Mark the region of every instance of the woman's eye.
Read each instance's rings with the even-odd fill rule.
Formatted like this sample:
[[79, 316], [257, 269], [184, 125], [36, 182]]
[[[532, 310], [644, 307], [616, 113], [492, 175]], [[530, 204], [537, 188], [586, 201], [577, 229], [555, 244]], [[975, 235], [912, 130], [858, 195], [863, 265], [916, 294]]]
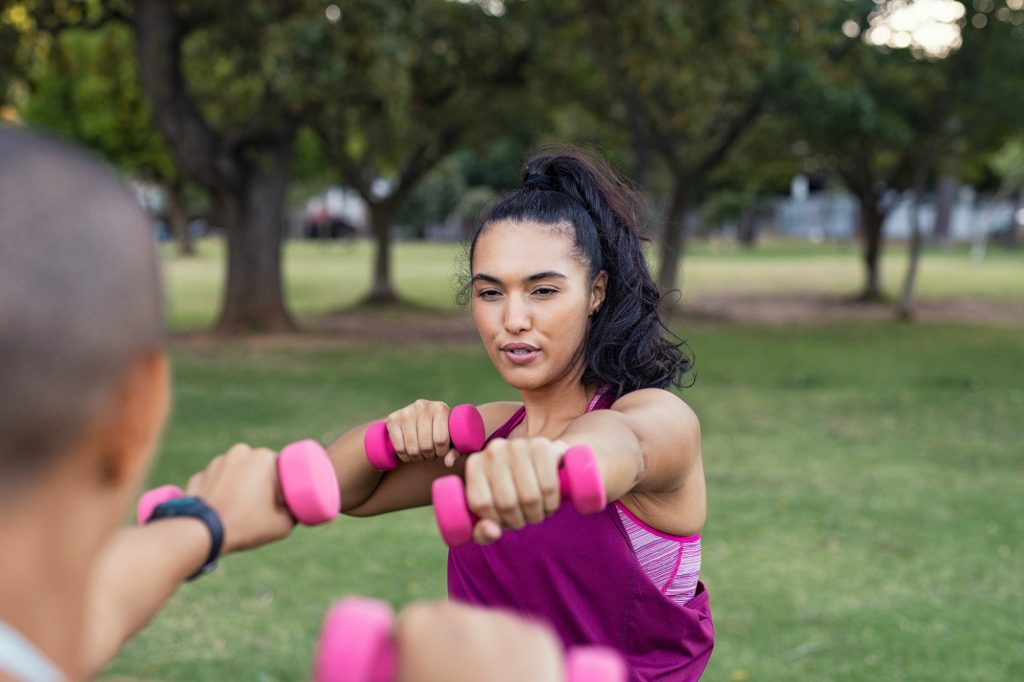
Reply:
[[556, 289], [548, 287], [541, 287], [533, 291], [534, 295], [546, 296], [550, 296], [559, 292]]
[[496, 298], [500, 296], [500, 292], [492, 289], [485, 289], [487, 290], [482, 290], [477, 294], [479, 298], [486, 300], [490, 300]]

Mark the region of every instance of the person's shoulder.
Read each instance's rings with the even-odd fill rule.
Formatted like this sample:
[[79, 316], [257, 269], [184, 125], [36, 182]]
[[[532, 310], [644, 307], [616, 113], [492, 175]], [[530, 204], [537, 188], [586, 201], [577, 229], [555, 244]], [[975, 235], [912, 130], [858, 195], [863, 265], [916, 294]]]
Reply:
[[477, 405], [477, 408], [481, 415], [484, 421], [486, 434], [491, 434], [510, 419], [523, 404], [513, 401], [498, 401]]
[[678, 395], [665, 389], [655, 388], [643, 388], [624, 394], [616, 399], [611, 408], [620, 410], [640, 408], [652, 408], [674, 412], [681, 415], [697, 417], [691, 407]]

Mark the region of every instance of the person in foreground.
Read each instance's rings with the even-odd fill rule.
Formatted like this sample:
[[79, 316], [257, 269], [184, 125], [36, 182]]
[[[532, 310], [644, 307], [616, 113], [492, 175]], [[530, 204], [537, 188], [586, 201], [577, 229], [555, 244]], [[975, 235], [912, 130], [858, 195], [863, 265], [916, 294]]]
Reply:
[[[161, 298], [157, 262], [148, 222], [128, 189], [100, 164], [69, 146], [26, 131], [0, 126], [0, 681], [39, 682], [87, 679], [99, 671], [130, 636], [146, 624], [182, 582], [209, 567], [219, 554], [250, 548], [287, 536], [295, 523], [277, 494], [275, 453], [238, 444], [190, 479], [187, 491], [208, 514], [159, 520], [139, 528], [120, 527], [149, 466], [169, 405], [168, 366], [162, 347]], [[560, 653], [553, 635], [502, 614], [427, 604], [418, 606], [398, 627], [405, 682], [533, 679], [555, 682]], [[460, 632], [478, 645], [469, 653], [444, 633]], [[220, 526], [222, 545], [217, 552], [212, 523]]]
[[[660, 299], [642, 252], [637, 199], [626, 182], [602, 161], [576, 148], [563, 148], [527, 161], [522, 188], [508, 194], [487, 212], [470, 240], [467, 292], [473, 318], [488, 355], [506, 383], [519, 392], [520, 400], [478, 406], [490, 437], [481, 452], [462, 457], [453, 450], [448, 431], [448, 404], [422, 399], [387, 416], [387, 434], [402, 464], [385, 474], [368, 464], [361, 441], [369, 425], [351, 429], [329, 447], [349, 514], [359, 516], [430, 504], [433, 480], [454, 471], [464, 477], [469, 507], [479, 519], [472, 530], [475, 543], [451, 548], [448, 566], [449, 596], [458, 602], [511, 608], [552, 624], [566, 645], [593, 644], [614, 646], [626, 656], [634, 680], [689, 680], [701, 677], [715, 642], [708, 597], [700, 580], [701, 534], [706, 518], [706, 493], [697, 416], [682, 400], [666, 389], [680, 383], [691, 363], [667, 333], [658, 311]], [[563, 452], [580, 443], [592, 449], [610, 504], [599, 513], [581, 516], [560, 495], [558, 470]]]

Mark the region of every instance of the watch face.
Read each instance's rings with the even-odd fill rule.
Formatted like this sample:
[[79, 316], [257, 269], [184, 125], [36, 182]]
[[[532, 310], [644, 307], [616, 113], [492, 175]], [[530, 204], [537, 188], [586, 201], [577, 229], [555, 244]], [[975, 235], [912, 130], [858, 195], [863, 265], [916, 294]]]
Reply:
[[181, 497], [170, 500], [161, 504], [160, 506], [169, 509], [178, 509], [187, 508], [194, 505], [199, 499], [193, 496]]

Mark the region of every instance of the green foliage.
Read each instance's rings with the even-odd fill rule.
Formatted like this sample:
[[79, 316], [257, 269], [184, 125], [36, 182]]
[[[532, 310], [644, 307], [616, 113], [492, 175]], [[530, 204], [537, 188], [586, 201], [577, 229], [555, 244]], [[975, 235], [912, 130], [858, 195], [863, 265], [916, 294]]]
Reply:
[[392, 180], [392, 190], [410, 191], [415, 182], [403, 188], [406, 177], [415, 179], [459, 144], [486, 146], [492, 134], [522, 114], [513, 93], [523, 85], [531, 35], [509, 17], [491, 17], [474, 4], [429, 0], [415, 3], [374, 2], [340, 3], [341, 21], [330, 27], [327, 50], [321, 57], [329, 66], [330, 90], [338, 96], [327, 99], [313, 123], [325, 142], [326, 153], [332, 158], [347, 183], [366, 189], [378, 177]]
[[19, 110], [26, 123], [58, 133], [94, 149], [115, 165], [128, 172], [161, 179], [173, 178], [177, 172], [164, 141], [155, 128], [148, 104], [139, 85], [129, 28], [112, 23], [94, 32], [68, 31], [46, 41], [45, 57], [34, 65], [27, 76], [32, 86], [32, 94]]
[[397, 223], [411, 227], [417, 231], [432, 223], [442, 223], [455, 212], [459, 205], [460, 199], [466, 191], [466, 182], [460, 168], [452, 159], [434, 167], [416, 187], [397, 214]]
[[1009, 140], [992, 158], [991, 166], [998, 174], [1002, 180], [1004, 188], [1013, 191], [1024, 191], [1024, 136]]
[[977, 164], [978, 157], [986, 158], [1014, 131], [1020, 129], [1020, 117], [1014, 113], [1024, 106], [1024, 82], [1015, 62], [1024, 48], [1024, 32], [1016, 31], [1010, 20], [994, 19], [980, 28], [966, 17], [959, 22], [962, 46], [943, 58], [927, 58], [911, 49], [894, 49], [872, 45], [861, 37], [845, 38], [839, 28], [844, 21], [855, 21], [863, 28], [878, 9], [876, 2], [846, 3], [819, 32], [819, 58], [799, 64], [793, 89], [783, 102], [799, 129], [799, 138], [808, 142], [824, 168], [838, 172], [855, 191], [862, 192], [879, 187], [900, 190], [910, 187], [916, 164], [926, 163], [934, 148], [951, 149]]
[[278, 129], [337, 93], [330, 88], [335, 65], [325, 58], [331, 27], [324, 16], [323, 3], [285, 0], [238, 3], [205, 3], [180, 13], [184, 17], [197, 16], [198, 27], [189, 33], [183, 46], [183, 71], [192, 96], [210, 125], [229, 134], [233, 131]]
[[602, 2], [597, 10], [589, 3], [571, 4], [575, 21], [566, 24], [558, 40], [548, 42], [544, 61], [554, 79], [569, 84], [568, 97], [580, 101], [594, 114], [586, 122], [602, 126], [601, 139], [612, 141], [612, 146], [645, 146], [675, 174], [688, 173], [692, 184], [699, 184], [720, 159], [717, 150], [728, 142], [736, 126], [759, 110], [779, 85], [784, 69], [804, 45], [805, 22], [811, 24], [816, 6], [783, 2], [755, 3], [739, 0], [727, 2]]

